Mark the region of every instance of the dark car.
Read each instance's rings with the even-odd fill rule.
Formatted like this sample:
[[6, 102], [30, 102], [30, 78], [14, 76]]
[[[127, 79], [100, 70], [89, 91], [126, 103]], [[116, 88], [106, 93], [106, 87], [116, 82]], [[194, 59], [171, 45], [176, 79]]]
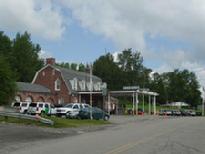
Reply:
[[92, 108], [90, 107], [88, 108], [84, 108], [79, 111], [78, 118], [83, 119], [90, 119], [91, 112], [92, 110], [92, 115], [93, 119], [97, 120], [101, 119], [105, 120], [109, 120], [110, 117], [109, 114], [100, 109], [101, 108], [93, 107]]
[[196, 116], [196, 112], [193, 110], [182, 110], [181, 112], [183, 116]]

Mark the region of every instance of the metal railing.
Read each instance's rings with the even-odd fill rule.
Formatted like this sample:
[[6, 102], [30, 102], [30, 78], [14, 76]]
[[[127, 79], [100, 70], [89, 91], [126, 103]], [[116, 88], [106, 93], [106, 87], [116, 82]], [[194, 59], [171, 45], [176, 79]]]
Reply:
[[19, 113], [14, 112], [10, 111], [0, 111], [0, 116], [7, 117], [11, 117], [15, 118], [24, 119], [36, 121], [38, 121], [44, 124], [53, 125], [54, 125], [54, 122], [52, 120], [41, 117], [38, 115], [31, 115]]

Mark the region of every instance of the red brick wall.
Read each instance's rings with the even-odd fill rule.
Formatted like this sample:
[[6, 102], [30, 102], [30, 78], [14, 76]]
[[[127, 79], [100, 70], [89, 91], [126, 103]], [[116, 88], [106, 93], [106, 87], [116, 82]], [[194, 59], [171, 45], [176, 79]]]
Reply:
[[[25, 101], [27, 97], [31, 97], [32, 98], [32, 102], [36, 102], [41, 101], [46, 102], [55, 103], [54, 100], [54, 97], [47, 93], [41, 93], [27, 92], [17, 92], [16, 96], [20, 96], [21, 100], [21, 101]], [[51, 101], [52, 99], [53, 101]]]
[[[51, 95], [54, 97], [55, 103], [58, 103], [58, 100], [62, 98], [64, 101], [64, 103], [68, 103], [71, 102], [71, 97], [67, 88], [65, 82], [64, 82], [60, 72], [56, 70], [52, 67], [48, 65], [45, 69], [41, 70], [36, 77], [36, 78], [34, 82], [35, 84], [39, 84], [44, 86], [50, 89], [51, 91]], [[61, 84], [60, 91], [55, 91], [55, 82], [58, 78], [61, 82]]]

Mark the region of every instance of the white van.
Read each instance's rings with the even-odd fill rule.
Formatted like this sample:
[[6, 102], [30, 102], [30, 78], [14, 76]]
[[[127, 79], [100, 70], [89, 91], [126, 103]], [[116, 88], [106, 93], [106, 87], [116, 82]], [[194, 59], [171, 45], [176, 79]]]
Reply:
[[51, 115], [55, 114], [55, 109], [53, 105], [51, 103], [47, 102], [33, 102], [29, 105], [28, 112], [26, 113], [31, 114], [44, 114]]
[[16, 102], [12, 103], [11, 107], [15, 109], [17, 112], [24, 113], [24, 114], [27, 113], [30, 103], [31, 102]]

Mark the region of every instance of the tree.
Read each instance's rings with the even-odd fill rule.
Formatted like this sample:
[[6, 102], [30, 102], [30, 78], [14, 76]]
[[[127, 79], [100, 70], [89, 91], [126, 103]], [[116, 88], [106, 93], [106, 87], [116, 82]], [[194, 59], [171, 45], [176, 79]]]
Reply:
[[32, 80], [37, 70], [38, 71], [43, 65], [43, 60], [40, 59], [38, 55], [39, 51], [41, 50], [40, 45], [32, 43], [30, 36], [31, 35], [26, 32], [22, 35], [19, 33], [17, 33], [16, 37], [13, 41], [12, 53], [12, 57], [14, 57], [11, 63], [11, 66], [14, 71], [15, 71], [17, 76], [16, 76], [18, 81], [27, 82], [33, 81]]
[[3, 57], [7, 58], [8, 61], [11, 55], [12, 47], [12, 43], [9, 37], [5, 35], [4, 34], [1, 30], [0, 33], [0, 55], [5, 56]]
[[118, 56], [118, 61], [119, 59], [118, 65], [121, 69], [123, 72], [123, 76], [125, 85], [134, 86], [132, 85], [137, 85], [141, 87], [146, 87], [144, 86], [148, 84], [145, 82], [148, 82], [149, 75], [148, 73], [152, 71], [143, 66], [143, 57], [142, 57], [140, 52], [136, 51], [137, 52], [133, 52], [131, 48], [130, 49], [126, 49], [121, 52], [123, 53], [119, 53]]
[[82, 72], [85, 72], [85, 65], [81, 63], [79, 65], [79, 69], [78, 70]]
[[201, 93], [199, 90], [199, 84], [197, 80], [196, 75], [192, 72], [187, 71], [189, 70], [184, 70], [180, 71], [176, 69], [172, 72], [169, 72], [161, 74], [161, 75], [157, 73], [154, 74], [154, 78], [151, 83], [150, 85], [150, 89], [159, 93], [158, 102], [161, 104], [163, 104], [167, 102], [179, 102], [177, 101], [185, 102], [195, 107], [201, 102]]
[[108, 89], [113, 90], [118, 90], [122, 89], [124, 83], [123, 82], [122, 72], [120, 68], [118, 66], [113, 60], [113, 56], [109, 53], [103, 56], [100, 56], [93, 64], [93, 74], [99, 77], [104, 81], [102, 82], [106, 82], [108, 86]]
[[66, 63], [63, 62], [55, 64], [57, 65], [64, 68], [70, 69], [70, 65], [67, 61]]
[[140, 53], [141, 52], [132, 52], [132, 51], [131, 47], [130, 49], [126, 49], [122, 51], [123, 52], [118, 54], [119, 65], [123, 71], [127, 72], [132, 71], [138, 71], [142, 69], [143, 65], [142, 66], [143, 59]]
[[79, 66], [75, 63], [71, 63], [71, 69], [76, 71], [77, 70], [77, 66]]
[[15, 83], [15, 79], [12, 71], [11, 70], [7, 61], [1, 54], [0, 56], [0, 67], [1, 65], [0, 70], [0, 105], [3, 105], [8, 104], [12, 99], [13, 101], [13, 97], [15, 93], [16, 87]]

